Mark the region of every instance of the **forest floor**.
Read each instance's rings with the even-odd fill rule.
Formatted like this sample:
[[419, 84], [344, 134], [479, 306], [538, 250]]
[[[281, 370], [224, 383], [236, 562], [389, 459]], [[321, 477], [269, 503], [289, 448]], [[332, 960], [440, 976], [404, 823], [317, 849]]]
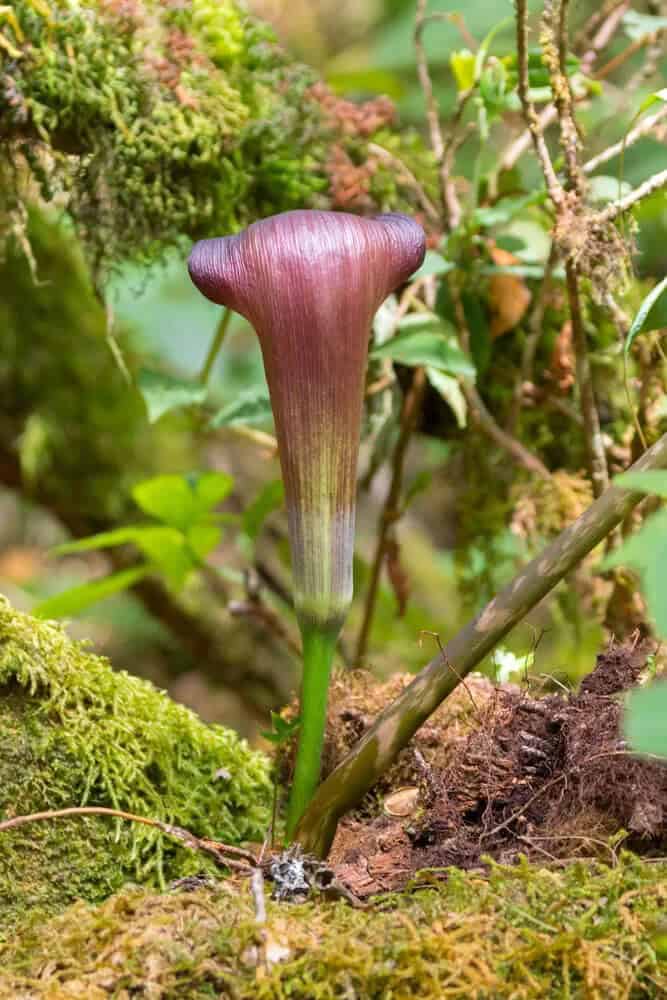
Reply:
[[[667, 766], [629, 754], [620, 729], [623, 693], [638, 682], [652, 649], [646, 643], [609, 648], [577, 692], [541, 693], [532, 684], [496, 686], [480, 675], [470, 676], [431, 718], [356, 812], [342, 822], [325, 868], [329, 875], [328, 890], [307, 898], [296, 892], [292, 902], [271, 898], [271, 855], [265, 851], [262, 879], [236, 873], [223, 877], [207, 874], [179, 879], [165, 892], [129, 885], [98, 905], [78, 901], [50, 919], [28, 917], [0, 950], [0, 1000], [205, 1000], [317, 1000], [401, 998], [507, 1000], [616, 1000], [667, 996]], [[330, 771], [364, 731], [379, 709], [411, 679], [407, 674], [380, 684], [364, 672], [347, 672], [333, 678], [323, 770]], [[289, 781], [289, 753], [280, 762], [283, 778]]]
[[[656, 759], [640, 759], [628, 751], [621, 732], [623, 693], [636, 684], [646, 665], [650, 649], [646, 643], [615, 646], [597, 657], [597, 664], [575, 693], [566, 691], [539, 696], [530, 686], [495, 685], [477, 674], [465, 681], [420, 731], [358, 811], [341, 822], [329, 861], [342, 881], [360, 897], [402, 888], [425, 869], [432, 880], [438, 868], [480, 869], [486, 857], [508, 865], [525, 856], [534, 862], [561, 864], [570, 859], [595, 858], [613, 863], [621, 845], [647, 857], [667, 854], [667, 766]], [[351, 681], [348, 674], [334, 682], [329, 713], [325, 767], [328, 771], [357, 740], [372, 718], [411, 678], [398, 676], [379, 686], [363, 674]]]

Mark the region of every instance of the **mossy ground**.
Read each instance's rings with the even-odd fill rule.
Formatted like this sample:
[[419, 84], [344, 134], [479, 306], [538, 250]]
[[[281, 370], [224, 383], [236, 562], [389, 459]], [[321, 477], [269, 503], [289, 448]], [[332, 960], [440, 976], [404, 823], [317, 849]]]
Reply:
[[[267, 759], [251, 751], [235, 734], [218, 726], [208, 726], [145, 681], [112, 671], [107, 662], [69, 640], [61, 628], [18, 614], [0, 602], [0, 818], [82, 804], [108, 806], [182, 826], [196, 834], [228, 842], [260, 839], [267, 828], [270, 788]], [[101, 817], [36, 824], [0, 834], [0, 935], [9, 931], [24, 912], [53, 913], [79, 898], [98, 902], [128, 881], [163, 886], [167, 879], [211, 866], [155, 829]]]
[[613, 867], [576, 863], [561, 869], [493, 866], [488, 874], [447, 871], [445, 885], [385, 897], [369, 910], [357, 910], [344, 903], [313, 902], [299, 905], [268, 903], [266, 924], [258, 926], [247, 883], [224, 881], [208, 889], [160, 895], [138, 890], [119, 893], [97, 908], [80, 903], [46, 924], [33, 920], [0, 953], [0, 997], [16, 1000], [52, 1000], [124, 998], [270, 1000], [331, 1000], [342, 997], [384, 1000], [391, 998], [512, 1000], [612, 1000], [662, 997], [667, 986], [667, 955], [660, 921], [667, 899], [667, 864], [648, 864], [627, 854]]

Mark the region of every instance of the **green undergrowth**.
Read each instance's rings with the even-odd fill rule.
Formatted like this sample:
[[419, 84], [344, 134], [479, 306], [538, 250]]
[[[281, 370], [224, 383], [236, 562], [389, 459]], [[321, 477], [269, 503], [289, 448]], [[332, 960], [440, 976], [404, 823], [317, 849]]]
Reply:
[[[159, 426], [149, 426], [140, 393], [128, 380], [114, 357], [108, 337], [105, 309], [95, 296], [86, 262], [70, 228], [60, 218], [31, 210], [27, 227], [36, 273], [16, 241], [11, 243], [4, 258], [0, 255], [0, 451], [9, 451], [18, 465], [22, 491], [51, 507], [75, 532], [90, 533], [107, 527], [130, 514], [130, 490], [136, 481], [166, 468], [176, 471], [192, 460], [191, 437], [182, 426], [165, 419]], [[130, 374], [134, 374], [138, 363], [126, 329], [113, 330]]]
[[[112, 670], [108, 663], [70, 640], [61, 628], [13, 611], [5, 601], [0, 601], [0, 818], [85, 804], [112, 807], [185, 827], [198, 835], [230, 842], [261, 839], [267, 827], [270, 790], [267, 759], [252, 751], [230, 730], [206, 724], [145, 681]], [[0, 937], [26, 910], [52, 914], [79, 897], [98, 902], [128, 881], [164, 886], [166, 880], [208, 867], [206, 861], [153, 828], [118, 820], [93, 817], [41, 822], [0, 833]]]
[[158, 895], [144, 891], [124, 891], [97, 908], [81, 903], [44, 925], [33, 918], [0, 953], [0, 996], [19, 1000], [127, 997], [200, 1000], [213, 997], [224, 1000], [332, 1000], [339, 998], [440, 1000], [446, 998], [486, 1000], [509, 997], [515, 1000], [611, 1000], [664, 997], [667, 972], [660, 920], [667, 898], [667, 863], [648, 864], [626, 853], [615, 867], [577, 863], [561, 869], [492, 866], [488, 877], [449, 869], [445, 886], [385, 897], [370, 910], [355, 910], [345, 903], [268, 904], [266, 925], [257, 926], [248, 884], [225, 882], [192, 892]]

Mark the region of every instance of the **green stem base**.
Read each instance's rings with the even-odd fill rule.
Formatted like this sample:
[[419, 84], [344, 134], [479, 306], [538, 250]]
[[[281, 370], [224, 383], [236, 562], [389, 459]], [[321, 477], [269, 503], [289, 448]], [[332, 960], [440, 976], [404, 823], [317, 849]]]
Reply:
[[327, 628], [313, 624], [301, 624], [303, 648], [303, 671], [300, 704], [301, 721], [300, 725], [295, 770], [289, 800], [286, 832], [288, 843], [292, 840], [293, 834], [299, 821], [311, 799], [319, 782], [321, 766], [321, 754], [324, 739], [329, 681], [339, 629]]

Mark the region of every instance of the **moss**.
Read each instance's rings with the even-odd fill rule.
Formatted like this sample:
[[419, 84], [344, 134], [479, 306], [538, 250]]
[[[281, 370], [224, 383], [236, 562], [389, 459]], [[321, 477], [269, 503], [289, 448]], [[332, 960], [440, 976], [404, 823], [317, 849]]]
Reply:
[[[188, 436], [164, 420], [158, 428], [149, 426], [141, 397], [135, 387], [129, 384], [115, 360], [106, 337], [106, 315], [92, 288], [86, 264], [69, 228], [62, 223], [31, 211], [27, 231], [32, 247], [36, 276], [17, 242], [11, 242], [4, 260], [0, 259], [0, 439], [20, 463], [23, 486], [46, 499], [56, 512], [74, 513], [84, 534], [127, 513], [129, 490], [136, 480], [184, 463]], [[123, 330], [116, 331], [128, 368], [133, 371], [136, 363]], [[76, 508], [71, 502], [75, 490]]]
[[[3, 817], [81, 804], [111, 806], [188, 828], [198, 835], [233, 842], [262, 838], [268, 824], [269, 781], [267, 760], [220, 726], [208, 726], [145, 681], [112, 671], [107, 662], [69, 640], [61, 628], [15, 612], [2, 600], [0, 610], [0, 813]], [[98, 902], [128, 880], [162, 886], [167, 879], [206, 867], [206, 862], [149, 827], [95, 818], [37, 824], [0, 834], [0, 926], [11, 926], [26, 908], [52, 913], [78, 897]]]
[[85, 996], [91, 1000], [122, 996], [250, 1000], [328, 1000], [340, 997], [380, 998], [418, 996], [426, 1000], [473, 997], [484, 1000], [510, 996], [519, 1000], [610, 1000], [663, 996], [667, 963], [658, 956], [660, 914], [667, 898], [667, 865], [643, 863], [625, 854], [615, 867], [573, 865], [564, 869], [492, 867], [488, 877], [449, 869], [445, 886], [384, 898], [377, 908], [356, 911], [344, 903], [313, 902], [297, 906], [269, 903], [266, 925], [257, 927], [247, 886], [228, 883], [190, 893], [159, 895], [138, 891], [119, 893], [97, 909], [80, 903], [45, 926], [33, 918], [1, 953], [0, 995], [9, 998], [65, 998]]

